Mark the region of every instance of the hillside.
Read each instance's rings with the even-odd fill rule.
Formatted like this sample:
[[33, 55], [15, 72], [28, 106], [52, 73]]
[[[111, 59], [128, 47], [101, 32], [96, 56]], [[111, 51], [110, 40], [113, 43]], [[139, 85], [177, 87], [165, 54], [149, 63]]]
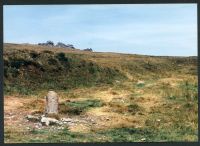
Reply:
[[[92, 52], [62, 48], [53, 48], [35, 45], [5, 44], [3, 53], [4, 65], [4, 94], [5, 101], [4, 105], [5, 113], [5, 141], [8, 142], [91, 142], [102, 141], [106, 142], [125, 141], [133, 142], [140, 141], [197, 141], [198, 120], [197, 89], [197, 57], [166, 57], [129, 54]], [[33, 123], [25, 123], [25, 115], [32, 113], [43, 113], [44, 97], [49, 90], [53, 90], [57, 92], [60, 97], [60, 116], [69, 117], [78, 121], [85, 120], [85, 123], [78, 123], [56, 130], [51, 127], [45, 127], [35, 128]], [[13, 124], [11, 116], [17, 117], [16, 109], [21, 113], [18, 119]]]
[[175, 74], [183, 73], [186, 74], [197, 75], [196, 65], [197, 67], [197, 57], [191, 57], [186, 58], [176, 57], [159, 57], [135, 55], [110, 53], [94, 53], [68, 49], [52, 48], [30, 45], [18, 45], [6, 44], [4, 51], [4, 62], [5, 92], [12, 92], [14, 89], [21, 93], [27, 93], [36, 90], [45, 89], [64, 90], [74, 88], [81, 86], [91, 86], [103, 84], [112, 84], [116, 80], [124, 80], [128, 78], [136, 81], [140, 79], [165, 77], [169, 77]]

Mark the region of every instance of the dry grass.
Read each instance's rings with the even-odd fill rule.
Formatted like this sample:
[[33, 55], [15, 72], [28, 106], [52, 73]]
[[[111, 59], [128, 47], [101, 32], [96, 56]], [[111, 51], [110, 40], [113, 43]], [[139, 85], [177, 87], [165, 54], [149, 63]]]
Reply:
[[[83, 142], [106, 141], [113, 142], [118, 141], [137, 142], [144, 138], [148, 141], [197, 141], [198, 119], [197, 88], [197, 75], [195, 71], [196, 64], [195, 59], [187, 58], [165, 57], [157, 57], [137, 55], [109, 53], [86, 52], [78, 50], [71, 50], [59, 48], [51, 48], [52, 53], [64, 52], [68, 55], [75, 55], [72, 57], [94, 62], [100, 66], [107, 67], [118, 70], [126, 76], [127, 80], [113, 80], [112, 84], [101, 84], [97, 86], [82, 86], [68, 90], [55, 90], [59, 96], [61, 117], [69, 117], [75, 119], [83, 120], [85, 117], [94, 120], [95, 124], [89, 122], [72, 125], [62, 131], [58, 130], [51, 131], [51, 127], [41, 130], [34, 129], [33, 123], [27, 123], [23, 121], [26, 114], [42, 113], [44, 110], [44, 97], [47, 93], [49, 89], [41, 90], [34, 95], [24, 95], [17, 93], [11, 93], [12, 96], [5, 96], [5, 101], [4, 106], [6, 118], [5, 120], [6, 142], [25, 142], [22, 138], [26, 137], [26, 142]], [[51, 50], [46, 47], [30, 45], [20, 45], [6, 44], [5, 47], [7, 55], [14, 50], [26, 50], [39, 52]], [[14, 117], [15, 122], [12, 122], [12, 117], [9, 113], [17, 110], [20, 114], [18, 118]], [[31, 131], [27, 132], [26, 127], [31, 127]], [[41, 138], [34, 140], [32, 139], [41, 136]], [[24, 130], [18, 131], [17, 127]], [[18, 125], [23, 122], [25, 123], [20, 126]], [[142, 85], [137, 83], [142, 81]]]

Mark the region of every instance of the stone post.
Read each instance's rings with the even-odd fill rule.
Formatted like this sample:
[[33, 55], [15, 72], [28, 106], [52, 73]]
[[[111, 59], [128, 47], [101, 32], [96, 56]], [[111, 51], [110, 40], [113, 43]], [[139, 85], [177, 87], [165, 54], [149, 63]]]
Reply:
[[45, 96], [46, 101], [45, 112], [46, 115], [53, 115], [51, 114], [56, 115], [58, 114], [58, 97], [57, 93], [53, 91], [49, 91], [47, 95], [48, 96]]

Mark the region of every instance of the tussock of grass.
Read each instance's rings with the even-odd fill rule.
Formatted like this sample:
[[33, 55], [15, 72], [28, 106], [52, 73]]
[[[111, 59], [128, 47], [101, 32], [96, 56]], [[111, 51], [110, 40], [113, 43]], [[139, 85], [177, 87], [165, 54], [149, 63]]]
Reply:
[[188, 81], [184, 81], [180, 83], [178, 87], [172, 87], [168, 85], [170, 84], [162, 84], [161, 89], [162, 90], [160, 90], [163, 97], [169, 99], [174, 100], [178, 99], [176, 100], [187, 100], [185, 101], [197, 100], [198, 98], [198, 91], [197, 93], [198, 87], [196, 83], [189, 83]]
[[59, 106], [59, 113], [69, 114], [70, 116], [70, 114], [73, 115], [79, 115], [84, 112], [90, 108], [99, 107], [103, 106], [105, 104], [102, 101], [98, 100], [86, 100], [82, 101], [78, 101], [70, 102], [61, 103]]
[[135, 115], [137, 113], [142, 112], [145, 110], [142, 107], [135, 103], [131, 103], [129, 100], [125, 101], [123, 99], [119, 100], [121, 99], [112, 99], [108, 104], [109, 108], [110, 106], [109, 110], [112, 110], [110, 111], [115, 112], [123, 114], [130, 114]]

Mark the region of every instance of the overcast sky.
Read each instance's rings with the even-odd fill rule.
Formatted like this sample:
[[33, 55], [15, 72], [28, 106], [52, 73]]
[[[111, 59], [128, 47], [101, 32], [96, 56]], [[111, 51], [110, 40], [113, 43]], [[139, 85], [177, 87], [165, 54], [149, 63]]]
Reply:
[[44, 5], [4, 6], [4, 43], [32, 43], [45, 42], [50, 39], [56, 43], [60, 41], [67, 44], [72, 44], [77, 48], [83, 49], [87, 48], [91, 48], [95, 51], [102, 52], [116, 52], [138, 54], [153, 55], [176, 56], [197, 56], [197, 4], [134, 4], [132, 5]]

